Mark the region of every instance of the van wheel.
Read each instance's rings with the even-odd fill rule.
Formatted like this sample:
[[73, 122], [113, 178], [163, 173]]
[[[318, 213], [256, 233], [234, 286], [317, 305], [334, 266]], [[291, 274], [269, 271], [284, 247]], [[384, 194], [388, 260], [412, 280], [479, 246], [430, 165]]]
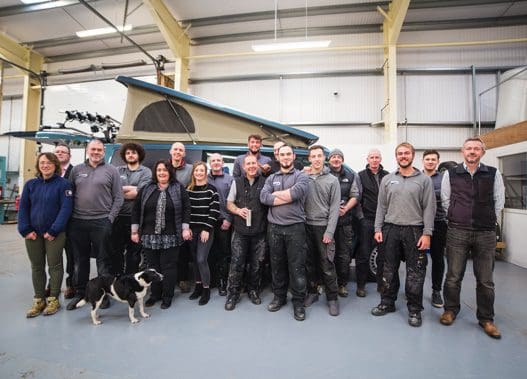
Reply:
[[376, 276], [377, 272], [377, 257], [378, 253], [377, 246], [375, 246], [371, 252], [370, 254], [369, 261], [369, 266], [368, 281], [372, 282], [376, 282], [377, 280]]

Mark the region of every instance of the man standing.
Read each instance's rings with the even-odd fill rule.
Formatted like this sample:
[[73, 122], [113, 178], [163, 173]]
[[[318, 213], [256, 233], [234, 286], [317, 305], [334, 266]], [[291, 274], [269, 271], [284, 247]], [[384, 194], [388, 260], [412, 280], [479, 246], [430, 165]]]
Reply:
[[[343, 297], [347, 297], [349, 293], [347, 288], [347, 284], [349, 280], [352, 245], [354, 232], [352, 226], [352, 216], [356, 209], [359, 202], [361, 189], [359, 177], [352, 171], [343, 166], [344, 158], [343, 152], [339, 149], [333, 149], [329, 155], [329, 166], [331, 173], [338, 179], [340, 186], [340, 193], [339, 216], [337, 227], [335, 232], [336, 256], [335, 262], [338, 280], [338, 294]], [[356, 259], [357, 283], [357, 296], [364, 297], [366, 294], [365, 289], [368, 273], [368, 261], [369, 255], [364, 257], [359, 250]]]
[[214, 239], [209, 258], [209, 266], [211, 270], [211, 281], [217, 285], [220, 297], [227, 295], [227, 283], [231, 253], [231, 224], [233, 220], [233, 216], [227, 209], [227, 198], [234, 178], [223, 170], [224, 166], [223, 158], [219, 153], [215, 153], [210, 156], [210, 164], [211, 170], [208, 175], [208, 183], [213, 185], [217, 190], [219, 196], [220, 214], [214, 230]]
[[306, 278], [305, 271], [306, 249], [305, 215], [304, 206], [310, 180], [306, 174], [295, 169], [293, 165], [295, 155], [291, 146], [285, 145], [279, 149], [279, 158], [281, 167], [280, 171], [268, 177], [260, 195], [261, 202], [269, 207], [268, 216], [268, 241], [270, 253], [272, 276], [272, 289], [275, 297], [268, 306], [268, 310], [272, 312], [278, 311], [286, 303], [288, 286], [291, 288], [294, 311], [294, 318], [299, 321], [305, 320], [305, 309], [303, 304], [306, 293]]
[[261, 154], [260, 150], [262, 145], [262, 137], [257, 134], [253, 134], [248, 136], [248, 152], [237, 157], [234, 163], [233, 173], [233, 177], [245, 176], [245, 173], [243, 171], [243, 164], [245, 156], [252, 155], [256, 157], [260, 169], [264, 176], [268, 175], [270, 171], [271, 158]]
[[145, 153], [144, 149], [141, 145], [134, 143], [125, 143], [121, 147], [119, 152], [121, 159], [127, 164], [117, 167], [121, 180], [124, 202], [118, 216], [113, 224], [112, 237], [112, 266], [115, 275], [126, 273], [129, 274], [137, 272], [139, 267], [140, 262], [141, 246], [135, 243], [131, 240], [131, 215], [133, 204], [139, 190], [151, 181], [152, 177], [151, 170], [141, 164], [145, 157]]
[[322, 145], [314, 145], [309, 148], [308, 158], [311, 164], [309, 174], [310, 179], [308, 193], [305, 204], [307, 244], [307, 257], [306, 268], [308, 280], [308, 294], [303, 305], [307, 307], [318, 300], [317, 285], [320, 273], [323, 280], [330, 315], [335, 316], [339, 315], [337, 275], [334, 261], [335, 257], [335, 247], [334, 234], [339, 218], [340, 200], [341, 200], [339, 183], [336, 177], [330, 174], [330, 169], [323, 166], [326, 158]]
[[[74, 266], [73, 259], [73, 255], [71, 247], [71, 243], [67, 235], [64, 249], [66, 256], [66, 271], [67, 275], [66, 280], [66, 289], [64, 292], [64, 299], [70, 299], [74, 297], [75, 292], [73, 284]], [[70, 162], [71, 158], [71, 151], [68, 145], [64, 143], [58, 143], [55, 148], [54, 153], [59, 161], [61, 166], [61, 176], [66, 179], [70, 180], [70, 177], [73, 166]], [[46, 290], [50, 287], [48, 286]]]
[[412, 166], [415, 150], [411, 144], [404, 142], [397, 146], [395, 153], [398, 166], [398, 170], [384, 177], [380, 186], [375, 222], [375, 240], [384, 245], [385, 261], [383, 275], [384, 289], [381, 295], [381, 303], [370, 312], [375, 316], [382, 316], [395, 310], [395, 303], [400, 284], [397, 274], [402, 257], [406, 262], [406, 277], [405, 290], [409, 315], [408, 322], [410, 326], [418, 327], [422, 325], [421, 311], [423, 310], [422, 301], [427, 262], [426, 251], [430, 245], [430, 239], [432, 234], [436, 207], [432, 181], [420, 171]]
[[[192, 165], [185, 162], [186, 148], [181, 142], [174, 142], [170, 150], [171, 162], [176, 174], [176, 178], [186, 189], [191, 180]], [[180, 250], [177, 269], [177, 277], [179, 281], [179, 286], [182, 293], [186, 293], [190, 292], [190, 267], [189, 267], [191, 260], [189, 248], [189, 242], [185, 241]]]
[[[269, 174], [275, 173], [279, 171], [280, 171], [280, 167], [279, 158], [278, 152], [281, 146], [285, 145], [285, 142], [281, 141], [277, 142], [273, 145], [273, 147], [274, 159], [269, 163], [270, 167]], [[303, 164], [296, 160], [294, 162], [294, 167], [298, 170], [303, 170], [304, 168]]]
[[247, 281], [248, 295], [252, 303], [257, 305], [262, 303], [259, 295], [263, 263], [266, 251], [265, 233], [267, 225], [267, 207], [260, 202], [260, 195], [265, 183], [265, 178], [258, 173], [258, 164], [255, 156], [247, 155], [244, 161], [244, 167], [245, 177], [237, 177], [232, 184], [227, 200], [227, 209], [234, 214], [232, 241], [232, 256], [230, 266], [228, 295], [225, 306], [226, 311], [233, 310], [240, 297], [241, 283], [245, 270], [246, 264], [249, 263], [249, 269]]
[[444, 173], [441, 190], [441, 196], [443, 207], [447, 213], [448, 225], [446, 252], [448, 268], [444, 285], [445, 310], [440, 319], [442, 325], [452, 325], [460, 310], [460, 296], [461, 286], [469, 253], [472, 257], [474, 274], [476, 278], [477, 317], [479, 324], [490, 337], [497, 339], [501, 338], [501, 334], [494, 323], [494, 292], [493, 271], [495, 258], [496, 236], [496, 223], [503, 208], [505, 195], [503, 181], [500, 173], [496, 168], [484, 165], [480, 161], [485, 152], [484, 143], [478, 138], [469, 138], [463, 143], [462, 152], [465, 161]]
[[434, 232], [431, 239], [430, 254], [432, 262], [432, 297], [431, 302], [434, 307], [441, 308], [443, 305], [443, 300], [441, 294], [442, 285], [445, 266], [444, 259], [444, 252], [446, 241], [446, 232], [447, 230], [446, 215], [441, 203], [441, 188], [442, 174], [437, 171], [440, 156], [438, 151], [434, 150], [425, 150], [423, 154], [423, 172], [432, 179], [436, 201], [436, 212], [434, 224]]
[[[90, 267], [90, 254], [93, 250], [97, 263], [97, 270], [99, 275], [111, 275], [111, 262], [110, 258], [112, 225], [119, 212], [124, 201], [119, 173], [115, 167], [104, 162], [105, 147], [102, 141], [95, 139], [88, 142], [87, 151], [88, 158], [85, 162], [74, 167], [71, 173], [71, 177], [74, 193], [74, 204], [72, 216], [69, 226], [69, 233], [74, 260], [74, 274], [75, 296], [67, 306], [67, 310], [74, 310], [78, 302], [84, 297], [86, 285], [89, 279]], [[109, 303], [106, 296], [102, 307], [108, 307]]]
[[[360, 222], [360, 246], [359, 246], [361, 257], [369, 257], [374, 247], [377, 243], [374, 238], [375, 231], [374, 227], [376, 212], [378, 201], [379, 186], [382, 180], [388, 173], [381, 164], [382, 156], [378, 149], [373, 149], [368, 152], [366, 168], [358, 173], [361, 182], [362, 190], [360, 201], [362, 216]], [[382, 278], [384, 263], [384, 254], [382, 250], [382, 245], [378, 245], [376, 262], [377, 264], [377, 291], [382, 292], [383, 285]]]

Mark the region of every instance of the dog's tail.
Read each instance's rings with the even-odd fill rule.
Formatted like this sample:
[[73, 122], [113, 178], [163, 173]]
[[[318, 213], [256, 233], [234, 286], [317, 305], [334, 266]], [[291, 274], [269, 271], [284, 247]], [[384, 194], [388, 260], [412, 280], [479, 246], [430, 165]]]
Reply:
[[86, 299], [84, 299], [80, 300], [76, 305], [76, 308], [79, 308], [83, 306], [87, 303]]

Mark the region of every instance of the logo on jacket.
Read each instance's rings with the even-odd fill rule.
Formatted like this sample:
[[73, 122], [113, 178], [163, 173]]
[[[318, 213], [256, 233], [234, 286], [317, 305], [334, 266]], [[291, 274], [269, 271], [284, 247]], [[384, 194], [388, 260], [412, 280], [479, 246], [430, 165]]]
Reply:
[[71, 190], [65, 190], [65, 195], [66, 197], [70, 197], [73, 196], [73, 191]]

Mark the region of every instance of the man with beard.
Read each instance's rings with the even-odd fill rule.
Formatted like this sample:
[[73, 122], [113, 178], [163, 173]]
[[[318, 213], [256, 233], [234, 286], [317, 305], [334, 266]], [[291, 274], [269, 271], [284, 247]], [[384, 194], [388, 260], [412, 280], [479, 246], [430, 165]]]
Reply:
[[[86, 149], [88, 158], [85, 162], [74, 167], [71, 173], [71, 177], [74, 193], [74, 204], [72, 216], [68, 228], [74, 260], [74, 277], [75, 295], [67, 306], [67, 310], [75, 310], [77, 303], [84, 298], [86, 286], [89, 279], [90, 269], [90, 255], [92, 251], [96, 258], [98, 275], [111, 275], [111, 260], [110, 256], [112, 225], [119, 212], [124, 201], [119, 173], [116, 167], [106, 163], [104, 159], [105, 147], [101, 140], [94, 139], [89, 142]], [[106, 296], [101, 308], [106, 308], [110, 305]]]
[[[340, 185], [340, 196], [339, 217], [337, 227], [335, 231], [335, 246], [336, 250], [335, 259], [335, 263], [338, 280], [338, 294], [342, 297], [347, 297], [349, 293], [347, 288], [347, 284], [349, 280], [351, 254], [354, 234], [358, 231], [353, 230], [353, 216], [355, 215], [360, 197], [361, 188], [359, 176], [351, 170], [343, 167], [344, 157], [343, 152], [339, 149], [335, 149], [330, 152], [328, 160], [330, 171], [338, 180]], [[356, 294], [360, 297], [365, 297], [365, 284], [367, 280], [368, 270], [368, 255], [363, 257], [358, 250], [356, 258], [357, 286]]]
[[436, 205], [432, 182], [430, 178], [412, 166], [415, 150], [411, 144], [404, 142], [396, 146], [395, 155], [399, 167], [396, 171], [384, 177], [380, 185], [375, 222], [375, 240], [384, 245], [385, 263], [383, 274], [384, 289], [381, 295], [381, 303], [370, 312], [375, 316], [383, 316], [390, 312], [395, 312], [395, 303], [400, 285], [397, 273], [402, 259], [406, 261], [406, 277], [405, 290], [409, 315], [408, 322], [410, 326], [417, 327], [422, 325], [421, 311], [423, 310], [422, 301], [427, 262], [426, 251], [430, 246], [430, 240], [433, 230]]
[[305, 215], [304, 206], [310, 180], [306, 174], [295, 169], [293, 165], [295, 155], [291, 146], [285, 145], [279, 149], [279, 158], [281, 167], [280, 171], [268, 177], [260, 195], [261, 202], [269, 207], [268, 216], [268, 241], [270, 253], [272, 276], [272, 289], [275, 297], [267, 307], [270, 312], [278, 311], [282, 306], [286, 304], [288, 287], [290, 286], [293, 298], [294, 318], [299, 321], [305, 320], [305, 309], [303, 304], [306, 293], [306, 278], [305, 271], [306, 249]]
[[236, 159], [234, 163], [233, 173], [233, 177], [242, 177], [246, 175], [243, 169], [244, 159], [247, 155], [252, 155], [256, 157], [260, 171], [264, 176], [268, 175], [270, 171], [271, 158], [261, 154], [260, 150], [262, 145], [262, 137], [257, 134], [253, 134], [248, 137], [248, 147], [249, 151], [245, 154], [239, 155]]
[[119, 153], [121, 158], [126, 164], [117, 167], [121, 179], [124, 202], [118, 216], [113, 224], [112, 235], [112, 265], [114, 275], [137, 273], [141, 258], [141, 245], [134, 243], [131, 239], [131, 215], [133, 204], [139, 190], [151, 181], [152, 177], [151, 170], [141, 164], [145, 157], [145, 153], [144, 149], [141, 145], [134, 143], [126, 143], [121, 146]]
[[229, 272], [229, 267], [231, 252], [231, 224], [233, 220], [233, 216], [227, 209], [227, 198], [234, 178], [223, 170], [224, 166], [223, 158], [219, 153], [215, 153], [210, 156], [210, 165], [211, 169], [208, 175], [208, 183], [213, 185], [216, 189], [218, 193], [220, 205], [220, 215], [215, 226], [213, 243], [209, 257], [209, 265], [211, 272], [211, 280], [213, 284], [218, 286], [218, 291], [220, 296], [226, 296], [227, 281]]
[[266, 251], [265, 233], [267, 225], [267, 207], [260, 202], [260, 194], [266, 179], [258, 173], [258, 164], [255, 156], [247, 155], [244, 162], [245, 177], [234, 178], [227, 200], [227, 206], [230, 212], [234, 213], [232, 243], [232, 255], [229, 273], [229, 281], [228, 296], [225, 306], [225, 310], [230, 311], [234, 309], [240, 297], [241, 283], [247, 263], [249, 266], [247, 281], [248, 295], [252, 303], [258, 305], [262, 303], [259, 295], [263, 263]]
[[317, 286], [320, 275], [324, 284], [330, 316], [339, 316], [337, 275], [335, 265], [335, 245], [334, 234], [338, 222], [341, 196], [339, 183], [336, 177], [330, 174], [329, 168], [324, 167], [325, 155], [322, 145], [314, 145], [309, 148], [308, 158], [311, 164], [309, 172], [309, 187], [305, 205], [306, 220], [307, 252], [306, 267], [308, 283], [308, 294], [303, 305], [307, 307], [318, 300]]
[[[280, 169], [279, 156], [278, 152], [281, 146], [285, 145], [285, 142], [281, 141], [278, 142], [276, 142], [273, 146], [274, 159], [270, 162], [270, 168], [269, 172], [270, 174], [278, 172]], [[295, 159], [294, 163], [294, 167], [298, 170], [303, 170], [304, 168], [303, 164]]]
[[[171, 162], [176, 174], [176, 180], [186, 188], [191, 181], [192, 165], [185, 162], [186, 151], [185, 146], [179, 142], [174, 142], [170, 150]], [[177, 277], [179, 281], [179, 287], [182, 293], [186, 293], [190, 292], [190, 267], [189, 267], [191, 260], [189, 248], [189, 242], [185, 241], [180, 250], [177, 269], [178, 270]]]
[[[362, 191], [360, 203], [362, 216], [360, 222], [360, 245], [359, 247], [361, 256], [370, 258], [369, 257], [376, 243], [374, 236], [374, 224], [378, 200], [379, 186], [382, 179], [389, 174], [388, 171], [384, 170], [381, 164], [382, 156], [378, 149], [373, 149], [368, 152], [366, 168], [358, 173], [361, 181]], [[377, 291], [382, 292], [383, 285], [382, 282], [382, 275], [384, 264], [384, 254], [382, 250], [382, 246], [378, 245], [376, 261], [377, 265], [377, 269], [376, 273], [377, 279]]]
[[450, 325], [454, 322], [460, 310], [460, 292], [469, 253], [472, 257], [474, 274], [477, 284], [476, 289], [477, 317], [479, 324], [487, 335], [496, 339], [501, 338], [501, 334], [494, 323], [494, 292], [493, 271], [495, 259], [496, 235], [496, 223], [503, 208], [505, 198], [503, 181], [500, 172], [495, 168], [479, 162], [485, 153], [485, 147], [480, 138], [469, 138], [464, 142], [462, 150], [464, 162], [444, 173], [441, 188], [442, 205], [447, 213], [448, 225], [446, 251], [448, 268], [444, 285], [445, 310], [440, 319], [441, 324]]

